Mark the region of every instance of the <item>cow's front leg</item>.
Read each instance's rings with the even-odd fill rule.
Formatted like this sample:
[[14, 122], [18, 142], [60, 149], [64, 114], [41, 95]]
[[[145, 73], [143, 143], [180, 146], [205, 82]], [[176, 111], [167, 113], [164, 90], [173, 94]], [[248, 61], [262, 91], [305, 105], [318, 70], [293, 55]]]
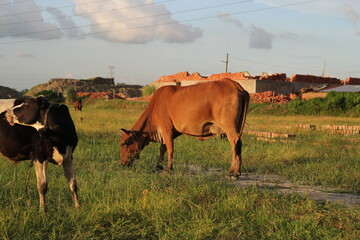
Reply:
[[45, 195], [47, 191], [48, 184], [47, 183], [47, 177], [46, 173], [48, 161], [40, 162], [38, 161], [40, 160], [35, 160], [34, 162], [36, 174], [37, 182], [37, 187], [39, 195], [39, 201], [40, 211], [45, 211]]
[[165, 144], [161, 144], [160, 147], [160, 155], [158, 161], [157, 160], [156, 170], [163, 170], [162, 162], [163, 162], [165, 154], [167, 150], [167, 148]]

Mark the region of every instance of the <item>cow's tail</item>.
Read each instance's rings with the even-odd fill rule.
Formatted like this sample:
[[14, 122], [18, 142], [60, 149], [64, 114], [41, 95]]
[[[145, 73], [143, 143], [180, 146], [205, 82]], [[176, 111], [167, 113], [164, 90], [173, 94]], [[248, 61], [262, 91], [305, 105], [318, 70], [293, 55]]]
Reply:
[[242, 97], [241, 102], [242, 100], [241, 107], [241, 112], [239, 117], [240, 123], [241, 124], [239, 130], [240, 137], [241, 137], [243, 132], [246, 120], [247, 113], [248, 109], [248, 107], [250, 100], [250, 96], [248, 92], [244, 90], [242, 92]]

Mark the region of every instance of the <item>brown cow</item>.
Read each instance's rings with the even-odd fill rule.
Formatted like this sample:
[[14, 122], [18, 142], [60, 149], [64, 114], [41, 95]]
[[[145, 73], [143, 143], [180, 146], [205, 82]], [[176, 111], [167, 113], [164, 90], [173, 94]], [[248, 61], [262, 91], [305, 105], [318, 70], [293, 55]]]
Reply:
[[201, 140], [204, 140], [215, 135], [220, 135], [225, 133], [232, 147], [232, 161], [230, 170], [227, 174], [231, 177], [238, 178], [241, 173], [241, 150], [242, 146], [241, 137], [243, 130], [248, 106], [250, 98], [248, 92], [243, 89], [240, 84], [229, 79], [222, 79], [222, 80], [198, 84], [184, 87], [174, 86], [165, 86], [158, 89], [154, 94], [147, 108], [133, 126], [131, 130], [122, 129], [124, 132], [120, 142], [121, 155], [120, 159], [123, 166], [129, 166], [139, 155], [142, 149], [152, 141], [161, 143], [160, 150], [160, 157], [156, 168], [162, 169], [161, 161], [163, 160], [166, 151], [168, 152], [167, 165], [166, 170], [172, 170], [173, 150], [173, 140], [182, 134], [193, 136]]
[[76, 99], [73, 103], [75, 111], [77, 110], [82, 111], [82, 100], [80, 99]]

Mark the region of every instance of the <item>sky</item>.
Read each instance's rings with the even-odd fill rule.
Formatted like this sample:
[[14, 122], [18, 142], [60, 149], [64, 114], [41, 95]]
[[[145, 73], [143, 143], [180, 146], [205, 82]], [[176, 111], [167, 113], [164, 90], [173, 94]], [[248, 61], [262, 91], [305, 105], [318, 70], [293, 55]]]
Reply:
[[229, 53], [228, 72], [248, 71], [252, 75], [271, 73], [301, 74], [324, 75], [344, 79], [349, 76], [360, 77], [360, 0], [155, 0], [0, 0], [0, 85], [21, 90], [27, 89], [46, 82], [53, 78], [65, 78], [86, 79], [96, 77], [114, 77], [116, 83], [148, 85], [162, 76], [185, 71], [190, 73], [197, 72], [204, 76], [225, 72], [225, 56]]

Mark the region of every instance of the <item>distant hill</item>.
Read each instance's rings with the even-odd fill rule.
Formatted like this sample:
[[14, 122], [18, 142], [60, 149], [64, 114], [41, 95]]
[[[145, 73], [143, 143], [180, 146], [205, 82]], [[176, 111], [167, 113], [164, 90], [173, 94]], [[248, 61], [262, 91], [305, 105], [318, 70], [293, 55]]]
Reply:
[[20, 96], [19, 92], [14, 89], [9, 88], [9, 87], [0, 86], [0, 99], [5, 99], [16, 98], [20, 97]]
[[74, 87], [75, 92], [95, 92], [112, 91], [114, 88], [114, 78], [107, 78], [98, 77], [90, 79], [76, 79], [54, 78], [43, 84], [40, 84], [32, 88], [24, 94], [27, 96], [33, 96], [37, 93], [44, 90], [52, 90], [57, 92], [66, 93], [66, 91], [70, 86]]

